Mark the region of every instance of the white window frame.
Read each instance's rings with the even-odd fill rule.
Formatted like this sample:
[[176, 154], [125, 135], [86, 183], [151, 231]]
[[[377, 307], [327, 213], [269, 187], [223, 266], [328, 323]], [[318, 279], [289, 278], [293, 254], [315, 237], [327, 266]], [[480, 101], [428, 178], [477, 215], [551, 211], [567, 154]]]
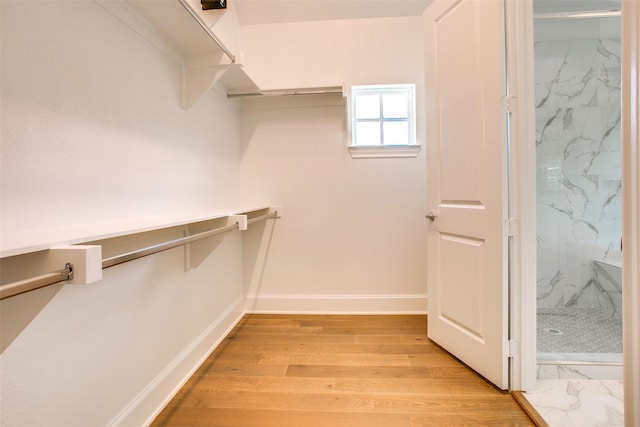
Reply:
[[[420, 145], [416, 143], [416, 119], [415, 84], [390, 84], [388, 85], [363, 85], [351, 86], [348, 95], [348, 120], [350, 132], [350, 144], [348, 148], [352, 158], [378, 158], [401, 157], [417, 157], [420, 150]], [[382, 95], [381, 98], [381, 117], [376, 119], [369, 119], [355, 120], [356, 114], [355, 115], [356, 104], [356, 95], [362, 95], [373, 94], [377, 95], [394, 94], [408, 94], [408, 144], [399, 145], [395, 144], [391, 145], [384, 145], [382, 130], [381, 131], [381, 143], [370, 145], [357, 145], [356, 125], [357, 121], [361, 121], [378, 122], [382, 128], [384, 122], [387, 122], [398, 119], [386, 119], [382, 117]]]

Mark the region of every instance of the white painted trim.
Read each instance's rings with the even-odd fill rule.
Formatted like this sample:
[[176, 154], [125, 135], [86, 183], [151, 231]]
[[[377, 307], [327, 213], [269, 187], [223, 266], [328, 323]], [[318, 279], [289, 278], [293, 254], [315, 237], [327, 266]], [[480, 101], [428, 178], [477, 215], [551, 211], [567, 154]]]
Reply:
[[356, 159], [365, 158], [402, 158], [417, 157], [421, 149], [421, 145], [396, 146], [348, 146], [349, 154], [350, 152], [352, 158]]
[[636, 1], [622, 1], [622, 63], [627, 64], [622, 67], [622, 139], [623, 179], [622, 183], [623, 193], [623, 334], [625, 426], [640, 426], [640, 406], [636, 404], [640, 399], [640, 117], [640, 4]]
[[244, 316], [244, 299], [240, 298], [217, 318], [189, 345], [115, 417], [107, 424], [111, 426], [134, 426], [149, 425], [163, 409], [213, 351]]
[[519, 227], [514, 236], [512, 246], [512, 266], [511, 270], [512, 290], [511, 307], [512, 339], [520, 343], [519, 356], [513, 359], [511, 385], [513, 390], [531, 390], [536, 388], [537, 369], [536, 362], [536, 200], [531, 195], [536, 195], [535, 106], [534, 54], [533, 33], [533, 0], [524, 0], [517, 2], [506, 2], [507, 24], [507, 43], [509, 95], [514, 97], [515, 103], [511, 116], [510, 128], [511, 150], [511, 216], [518, 220]]
[[317, 314], [426, 314], [427, 308], [427, 294], [367, 295], [309, 295], [253, 294], [246, 297], [246, 311], [252, 313], [294, 313]]

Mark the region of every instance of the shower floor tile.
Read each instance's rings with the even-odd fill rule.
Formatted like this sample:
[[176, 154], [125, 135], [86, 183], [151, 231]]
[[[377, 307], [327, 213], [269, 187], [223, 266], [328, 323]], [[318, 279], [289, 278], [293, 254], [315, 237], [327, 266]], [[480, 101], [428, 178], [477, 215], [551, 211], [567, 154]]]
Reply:
[[560, 308], [537, 308], [537, 352], [542, 353], [622, 353], [622, 322], [614, 317], [595, 309], [588, 309], [568, 307]]

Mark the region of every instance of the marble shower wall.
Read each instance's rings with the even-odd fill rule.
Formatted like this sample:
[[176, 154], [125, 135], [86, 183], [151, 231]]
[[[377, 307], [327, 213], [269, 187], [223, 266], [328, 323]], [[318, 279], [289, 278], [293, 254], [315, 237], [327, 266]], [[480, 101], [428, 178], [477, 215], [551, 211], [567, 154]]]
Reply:
[[[603, 38], [597, 37], [577, 40], [564, 39], [537, 41], [535, 45], [537, 184], [538, 260], [537, 293], [538, 307], [562, 307], [566, 306], [598, 308], [619, 318], [621, 313], [621, 284], [602, 273], [593, 260], [606, 260], [618, 264], [621, 259], [620, 245], [621, 229], [620, 38]], [[558, 23], [554, 25], [571, 25], [566, 23]]]

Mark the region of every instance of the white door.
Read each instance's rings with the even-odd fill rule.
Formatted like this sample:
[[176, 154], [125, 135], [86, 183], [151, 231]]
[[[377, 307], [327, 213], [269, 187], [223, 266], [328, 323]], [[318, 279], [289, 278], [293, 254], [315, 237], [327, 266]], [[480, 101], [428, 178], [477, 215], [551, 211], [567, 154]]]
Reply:
[[428, 333], [429, 337], [500, 388], [508, 388], [507, 335], [507, 274], [506, 199], [507, 183], [506, 116], [503, 105], [506, 84], [505, 73], [504, 4], [502, 0], [435, 0], [425, 11], [426, 26], [425, 59], [427, 122], [428, 205], [433, 214], [428, 233]]

